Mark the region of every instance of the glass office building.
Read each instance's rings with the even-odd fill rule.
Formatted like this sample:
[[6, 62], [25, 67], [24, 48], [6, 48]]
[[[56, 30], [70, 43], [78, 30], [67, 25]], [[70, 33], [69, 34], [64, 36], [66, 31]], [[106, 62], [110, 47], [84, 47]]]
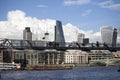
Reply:
[[105, 43], [112, 46], [113, 47], [117, 46], [116, 45], [117, 37], [117, 29], [115, 28], [109, 27], [105, 27], [101, 29], [102, 43]]
[[60, 21], [56, 21], [55, 32], [55, 42], [59, 43], [59, 46], [65, 46], [65, 41], [63, 31], [62, 27], [62, 23]]

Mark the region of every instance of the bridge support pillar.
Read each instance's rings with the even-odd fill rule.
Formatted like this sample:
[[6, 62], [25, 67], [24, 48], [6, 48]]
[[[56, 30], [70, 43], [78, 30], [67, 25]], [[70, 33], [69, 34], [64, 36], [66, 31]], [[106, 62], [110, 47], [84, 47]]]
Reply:
[[48, 53], [48, 64], [50, 64], [50, 53]]
[[53, 52], [52, 56], [53, 54], [53, 59], [52, 60], [53, 64], [55, 64], [54, 61], [54, 57], [55, 59], [54, 54]]
[[57, 56], [57, 64], [59, 64], [60, 58], [60, 53], [58, 53]]

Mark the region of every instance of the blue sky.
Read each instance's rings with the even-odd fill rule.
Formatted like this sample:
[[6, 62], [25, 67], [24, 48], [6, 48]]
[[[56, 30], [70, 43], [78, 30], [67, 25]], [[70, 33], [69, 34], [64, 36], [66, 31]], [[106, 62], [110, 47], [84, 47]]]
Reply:
[[74, 25], [83, 30], [93, 30], [95, 32], [99, 31], [101, 26], [112, 26], [118, 28], [120, 27], [120, 0], [0, 0], [0, 21], [6, 21], [7, 19], [7, 15], [9, 11], [16, 10], [20, 10], [25, 12], [27, 16], [35, 17], [39, 19], [53, 19], [62, 21], [62, 22], [64, 25], [68, 23], [70, 23]]

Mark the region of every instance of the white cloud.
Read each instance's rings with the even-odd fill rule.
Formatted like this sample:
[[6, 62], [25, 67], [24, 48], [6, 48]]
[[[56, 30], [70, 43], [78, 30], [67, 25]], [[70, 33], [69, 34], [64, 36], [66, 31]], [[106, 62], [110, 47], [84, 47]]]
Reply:
[[100, 36], [101, 36], [100, 32], [96, 32], [95, 34], [92, 30], [85, 31], [83, 30], [81, 30], [75, 26], [70, 23], [69, 23], [65, 25], [64, 24], [63, 28], [66, 41], [70, 41], [69, 42], [73, 41], [77, 41], [77, 35], [78, 33], [82, 33], [85, 34], [85, 37], [90, 39], [90, 43], [91, 42], [101, 41]]
[[47, 5], [37, 5], [36, 7], [42, 8], [49, 7]]
[[51, 33], [53, 30], [55, 24], [55, 20], [48, 19], [42, 20], [40, 20], [34, 17], [30, 17], [26, 16], [24, 12], [19, 10], [15, 10], [17, 11], [9, 11], [8, 14], [8, 21], [0, 21], [0, 36], [1, 34], [4, 35], [0, 37], [5, 38], [17, 38], [22, 39], [22, 37], [23, 31], [25, 27], [31, 27], [32, 31], [34, 31], [35, 34], [37, 32], [39, 36], [38, 36], [39, 38], [37, 39], [41, 39], [44, 35], [43, 35], [45, 31], [49, 30], [51, 34], [49, 35], [52, 36], [55, 34]]
[[83, 14], [82, 12], [81, 16], [85, 16], [89, 15], [92, 11], [93, 10], [90, 9], [86, 10]]
[[[0, 36], [1, 34], [0, 38], [8, 38], [12, 39], [10, 38], [17, 39], [22, 39], [23, 31], [25, 27], [30, 27], [33, 33], [36, 34], [37, 32], [37, 36], [40, 41], [44, 35], [45, 32], [49, 32], [50, 36], [50, 40], [53, 41], [54, 39], [54, 31], [55, 21], [57, 20], [47, 19], [40, 19], [33, 17], [26, 16], [25, 12], [24, 12], [20, 10], [15, 10], [17, 11], [9, 11], [8, 13], [8, 17], [7, 15], [8, 20], [6, 21], [0, 21]], [[100, 32], [94, 32], [91, 30], [86, 31], [82, 30], [81, 30], [75, 26], [70, 23], [69, 23], [65, 25], [63, 25], [63, 28], [66, 42], [76, 41], [77, 39], [77, 34], [80, 33], [84, 33], [86, 38], [90, 38], [90, 42], [102, 41], [101, 40], [101, 36]], [[120, 42], [120, 39], [119, 40]]]
[[114, 3], [113, 0], [109, 0], [105, 1], [98, 3], [99, 6], [103, 8], [114, 9], [120, 9], [120, 3]]
[[80, 5], [87, 4], [91, 2], [91, 0], [64, 0], [64, 5], [67, 6], [76, 5]]

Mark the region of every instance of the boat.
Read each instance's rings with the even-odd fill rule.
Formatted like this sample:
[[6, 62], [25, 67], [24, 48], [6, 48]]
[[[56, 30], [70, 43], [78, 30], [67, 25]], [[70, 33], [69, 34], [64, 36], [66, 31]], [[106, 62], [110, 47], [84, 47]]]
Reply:
[[30, 66], [26, 67], [25, 71], [26, 70], [35, 70], [39, 71], [44, 70], [62, 70], [71, 69], [75, 66], [73, 65], [41, 65], [37, 66]]
[[8, 63], [0, 62], [0, 70], [16, 70], [20, 69], [20, 64], [14, 63], [15, 62], [11, 63]]

